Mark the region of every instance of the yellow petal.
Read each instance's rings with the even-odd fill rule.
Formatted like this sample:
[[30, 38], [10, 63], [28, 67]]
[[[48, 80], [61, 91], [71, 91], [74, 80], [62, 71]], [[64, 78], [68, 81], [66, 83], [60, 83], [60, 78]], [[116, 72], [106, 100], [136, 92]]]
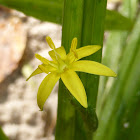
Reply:
[[77, 61], [72, 64], [71, 64], [70, 68], [75, 71], [79, 71], [88, 73], [98, 75], [108, 76], [115, 77], [117, 76], [116, 73], [106, 66], [97, 62], [84, 60], [80, 60], [82, 61]]
[[96, 52], [100, 49], [101, 49], [101, 46], [97, 45], [90, 45], [82, 47], [78, 49], [77, 48], [78, 58], [79, 59], [80, 59], [84, 57], [88, 56]]
[[88, 104], [87, 106], [87, 98], [85, 90], [83, 85], [80, 79], [76, 73], [77, 72], [75, 72], [71, 70], [69, 70], [65, 71], [65, 72], [61, 74], [61, 78], [63, 82], [68, 89], [71, 93], [78, 101], [83, 107], [87, 108]]
[[101, 49], [101, 46], [97, 45], [87, 45], [89, 46], [85, 46], [75, 50], [75, 53], [70, 52], [67, 56], [66, 62], [67, 61], [69, 63], [71, 63], [78, 60], [82, 58], [90, 55], [96, 52], [100, 49]]
[[33, 76], [34, 76], [43, 72], [44, 71], [40, 71], [42, 70], [38, 68], [25, 80], [27, 81]]
[[[60, 47], [55, 49], [55, 50], [60, 56], [62, 60], [66, 59], [66, 52], [63, 46]], [[53, 51], [49, 51], [49, 54], [54, 61], [56, 61], [56, 55], [54, 51], [52, 50]]]
[[51, 49], [55, 49], [55, 46], [51, 38], [49, 36], [45, 38], [47, 39], [46, 40]]
[[43, 110], [43, 105], [44, 107], [45, 102], [50, 94], [57, 81], [59, 80], [60, 76], [55, 73], [51, 73], [47, 75], [44, 79], [40, 85], [37, 96], [37, 102], [40, 109]]
[[41, 62], [45, 64], [49, 64], [49, 60], [48, 60], [40, 55], [39, 54], [35, 54], [35, 57], [41, 61]]

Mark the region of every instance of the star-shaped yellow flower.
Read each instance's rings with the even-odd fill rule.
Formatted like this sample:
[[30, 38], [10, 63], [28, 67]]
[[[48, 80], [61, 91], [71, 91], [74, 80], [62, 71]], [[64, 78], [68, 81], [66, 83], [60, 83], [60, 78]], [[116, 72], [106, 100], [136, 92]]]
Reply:
[[38, 54], [35, 54], [35, 57], [41, 61], [42, 63], [30, 76], [27, 80], [33, 76], [44, 72], [48, 74], [44, 79], [40, 85], [37, 96], [37, 102], [40, 109], [42, 110], [46, 100], [50, 94], [57, 81], [61, 78], [63, 82], [67, 88], [70, 92], [84, 108], [88, 108], [86, 92], [83, 85], [80, 79], [76, 73], [75, 71], [85, 72], [87, 73], [99, 75], [109, 76], [116, 77], [116, 74], [109, 68], [97, 62], [85, 60], [78, 60], [84, 57], [88, 56], [96, 52], [100, 49], [101, 49], [101, 46], [97, 45], [90, 45], [82, 47], [78, 49], [76, 49], [77, 45], [77, 37], [72, 40], [70, 51], [67, 55], [64, 47], [55, 48], [55, 46], [53, 42], [50, 37], [46, 37], [46, 39], [52, 51], [49, 51], [49, 55], [51, 56], [52, 60], [53, 61], [50, 61], [43, 57]]

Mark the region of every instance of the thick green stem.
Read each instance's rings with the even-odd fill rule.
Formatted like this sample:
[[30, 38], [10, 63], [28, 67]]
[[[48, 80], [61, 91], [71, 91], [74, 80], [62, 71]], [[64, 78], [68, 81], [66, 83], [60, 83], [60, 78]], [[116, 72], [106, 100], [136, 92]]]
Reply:
[[[64, 9], [62, 33], [62, 46], [64, 46], [68, 54], [70, 48], [71, 42], [74, 37], [77, 37], [79, 43], [81, 39], [82, 26], [83, 14], [83, 0], [65, 0], [64, 3]], [[69, 93], [69, 92], [64, 85], [60, 79], [59, 87], [58, 100], [58, 114], [57, 118], [56, 135], [56, 140], [63, 140], [61, 139], [68, 140], [74, 140], [75, 130], [75, 109], [73, 105], [70, 102], [69, 98], [67, 97]], [[79, 44], [78, 42], [78, 46], [79, 48]]]
[[[89, 1], [85, 1], [84, 6], [83, 24], [82, 37], [81, 46], [82, 46], [93, 44], [97, 44], [102, 46], [103, 42], [104, 26], [105, 15], [106, 9], [106, 1], [102, 0], [93, 0]], [[86, 90], [87, 95], [88, 99], [88, 103], [89, 107], [87, 110], [87, 116], [89, 115], [88, 113], [92, 111], [93, 112], [97, 111], [96, 110], [96, 102], [98, 90], [99, 76], [84, 73], [80, 73], [80, 77], [83, 83]], [[92, 60], [100, 62], [101, 60], [101, 50], [99, 51], [93, 55], [90, 56], [84, 59]], [[78, 127], [81, 123], [80, 117], [78, 116], [79, 112], [75, 112], [77, 113], [77, 122], [76, 129], [79, 133], [84, 131], [86, 129], [82, 127]], [[88, 140], [92, 139], [93, 131], [91, 132], [86, 135], [86, 137], [82, 136], [83, 140], [87, 139]], [[94, 124], [94, 132], [97, 128], [98, 123], [96, 119], [96, 123], [92, 124], [93, 126]], [[96, 116], [94, 116], [97, 114], [92, 113], [95, 115], [92, 115], [90, 113], [90, 117], [94, 118], [95, 121]], [[75, 140], [79, 138], [77, 132], [76, 134], [76, 138]], [[87, 118], [88, 120], [90, 119], [88, 118]], [[90, 124], [90, 121], [89, 122]]]
[[[64, 139], [69, 140], [78, 140], [76, 139], [85, 140], [91, 140], [92, 138], [93, 132], [97, 129], [97, 125], [98, 123], [95, 111], [98, 88], [99, 76], [97, 76], [86, 74], [81, 74], [80, 72], [80, 77], [85, 87], [88, 99], [88, 103], [89, 107], [85, 109], [76, 101], [75, 101], [61, 81], [59, 86], [58, 109], [57, 123], [56, 132], [56, 140], [60, 140]], [[62, 44], [65, 48], [67, 52], [69, 51], [72, 39], [75, 37], [79, 38], [78, 39], [78, 47], [93, 44], [97, 44], [102, 46], [103, 42], [104, 24], [105, 15], [106, 7], [106, 1], [104, 0], [90, 0], [86, 1], [82, 0], [65, 0], [64, 5], [63, 27], [62, 30]], [[87, 58], [90, 60], [94, 60], [100, 62], [101, 58], [101, 49], [100, 51], [93, 55]]]

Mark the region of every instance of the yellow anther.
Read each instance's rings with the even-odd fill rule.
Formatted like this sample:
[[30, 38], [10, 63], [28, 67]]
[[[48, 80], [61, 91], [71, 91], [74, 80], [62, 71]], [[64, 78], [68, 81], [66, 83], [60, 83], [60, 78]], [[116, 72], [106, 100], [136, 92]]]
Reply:
[[71, 50], [75, 50], [77, 46], [77, 38], [74, 38], [72, 41], [71, 46]]
[[41, 61], [41, 62], [45, 64], [49, 64], [49, 60], [47, 60], [47, 59], [43, 57], [38, 54], [35, 54], [35, 57]]
[[48, 35], [46, 38], [46, 40], [51, 49], [55, 49], [55, 46], [52, 40]]
[[76, 50], [77, 44], [77, 38], [74, 38], [72, 41], [71, 45], [70, 52], [74, 52], [73, 53], [76, 58], [78, 58], [78, 54]]

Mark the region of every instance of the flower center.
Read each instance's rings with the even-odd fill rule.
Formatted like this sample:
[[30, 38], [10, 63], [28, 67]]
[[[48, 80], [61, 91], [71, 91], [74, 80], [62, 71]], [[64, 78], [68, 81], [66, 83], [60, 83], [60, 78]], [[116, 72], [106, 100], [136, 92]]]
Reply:
[[66, 63], [62, 60], [58, 65], [58, 71], [59, 73], [63, 73], [68, 67]]

